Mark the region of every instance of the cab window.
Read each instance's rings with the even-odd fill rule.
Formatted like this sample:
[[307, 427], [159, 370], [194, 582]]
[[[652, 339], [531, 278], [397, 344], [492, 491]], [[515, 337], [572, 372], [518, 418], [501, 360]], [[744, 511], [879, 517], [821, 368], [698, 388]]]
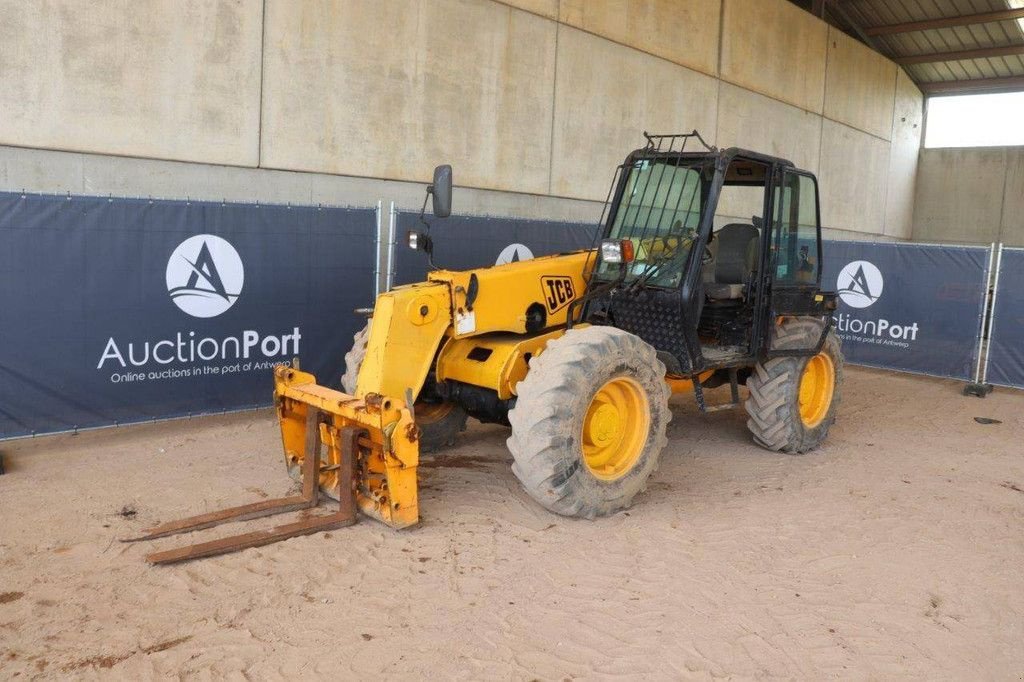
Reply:
[[820, 271], [818, 242], [819, 236], [817, 187], [813, 176], [792, 172], [784, 172], [781, 185], [775, 188], [775, 220], [776, 228], [773, 249], [775, 256], [775, 278], [777, 283], [794, 285], [801, 284], [817, 285], [819, 281]]

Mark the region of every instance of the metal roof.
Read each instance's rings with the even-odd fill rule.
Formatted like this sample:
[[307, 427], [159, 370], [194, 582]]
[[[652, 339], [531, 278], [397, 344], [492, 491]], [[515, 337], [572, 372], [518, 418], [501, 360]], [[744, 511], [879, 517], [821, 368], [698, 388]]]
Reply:
[[1024, 91], [1024, 0], [792, 0], [862, 41], [899, 64], [925, 93], [933, 95], [984, 92]]

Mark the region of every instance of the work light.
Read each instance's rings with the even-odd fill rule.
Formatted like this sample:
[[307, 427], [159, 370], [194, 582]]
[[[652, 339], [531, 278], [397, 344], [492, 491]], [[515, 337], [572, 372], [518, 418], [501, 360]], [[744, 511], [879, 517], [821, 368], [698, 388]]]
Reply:
[[407, 232], [407, 243], [410, 249], [415, 250], [419, 250], [429, 252], [432, 245], [429, 235], [422, 232], [412, 231]]
[[628, 240], [604, 240], [601, 244], [601, 257], [604, 262], [609, 263], [631, 263], [634, 259], [634, 249], [632, 241]]

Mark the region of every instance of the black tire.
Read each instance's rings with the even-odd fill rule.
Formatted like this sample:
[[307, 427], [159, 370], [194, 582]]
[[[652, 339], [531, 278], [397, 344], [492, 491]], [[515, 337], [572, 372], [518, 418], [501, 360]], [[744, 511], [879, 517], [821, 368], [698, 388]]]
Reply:
[[[544, 352], [530, 360], [528, 376], [518, 384], [518, 398], [508, 417], [513, 431], [506, 443], [514, 458], [513, 471], [531, 497], [547, 509], [560, 515], [590, 518], [608, 515], [629, 507], [635, 495], [645, 489], [648, 478], [657, 468], [661, 453], [667, 443], [666, 428], [671, 418], [668, 402], [670, 391], [664, 379], [666, 371], [653, 348], [634, 335], [616, 328], [597, 326], [570, 330], [565, 335], [548, 343]], [[609, 381], [620, 377], [630, 380], [640, 387], [650, 418], [639, 456], [614, 480], [600, 479], [590, 468], [583, 456], [583, 434], [584, 420], [595, 396]]]
[[344, 356], [345, 370], [341, 377], [341, 386], [343, 391], [350, 395], [354, 395], [356, 390], [358, 372], [367, 351], [367, 346], [370, 332], [371, 320], [368, 320], [364, 327], [357, 331], [353, 338], [353, 343], [350, 349]]
[[[420, 432], [420, 452], [435, 452], [449, 446], [453, 445], [459, 433], [465, 430], [467, 414], [461, 406], [450, 403], [418, 403], [414, 407]], [[359, 368], [366, 354], [371, 322], [368, 320], [364, 328], [354, 335], [352, 347], [345, 356], [345, 372], [340, 380], [344, 392], [351, 394], [355, 393]]]
[[[747, 382], [749, 394], [744, 407], [749, 416], [747, 426], [757, 443], [770, 450], [792, 454], [801, 454], [815, 449], [826, 439], [829, 429], [834, 422], [840, 401], [843, 376], [843, 359], [840, 343], [834, 332], [830, 330], [821, 352], [829, 357], [834, 369], [834, 384], [831, 401], [823, 418], [813, 426], [806, 425], [801, 417], [799, 397], [801, 380], [805, 369], [812, 358], [802, 357], [781, 357], [757, 364]], [[776, 328], [776, 337], [773, 347], [780, 350], [814, 347], [820, 337], [824, 322], [815, 319], [793, 318]]]

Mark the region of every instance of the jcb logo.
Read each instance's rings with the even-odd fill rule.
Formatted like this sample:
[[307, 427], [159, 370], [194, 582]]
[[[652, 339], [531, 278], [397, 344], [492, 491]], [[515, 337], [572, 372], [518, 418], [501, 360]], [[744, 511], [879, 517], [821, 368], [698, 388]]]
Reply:
[[564, 276], [542, 276], [541, 281], [547, 309], [549, 313], [554, 313], [560, 310], [569, 304], [576, 297], [572, 278]]

